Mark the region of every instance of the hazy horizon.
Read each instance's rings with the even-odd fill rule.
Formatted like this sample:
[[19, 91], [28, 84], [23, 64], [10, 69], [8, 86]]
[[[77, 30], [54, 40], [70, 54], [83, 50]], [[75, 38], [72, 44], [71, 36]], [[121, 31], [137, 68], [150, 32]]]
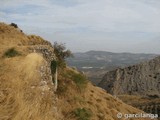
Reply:
[[85, 53], [93, 51], [98, 52], [104, 52], [115, 53], [119, 53], [117, 54], [121, 53], [119, 54], [123, 53], [136, 54], [152, 54], [159, 55], [159, 53], [148, 53], [134, 52], [127, 52], [129, 51], [123, 52], [115, 52], [102, 50], [90, 50], [86, 51], [82, 51], [78, 52], [71, 51], [74, 53]]
[[119, 53], [123, 52], [138, 53], [153, 53], [160, 54], [160, 1], [158, 0], [120, 0], [34, 0], [30, 1], [24, 0], [0, 0], [0, 22], [10, 23], [13, 22], [17, 24], [25, 33], [30, 34], [34, 34], [42, 36], [43, 38], [52, 42], [57, 41], [61, 43], [66, 43], [67, 48], [71, 49], [74, 53], [77, 52], [84, 52], [92, 50], [101, 51], [105, 51]]

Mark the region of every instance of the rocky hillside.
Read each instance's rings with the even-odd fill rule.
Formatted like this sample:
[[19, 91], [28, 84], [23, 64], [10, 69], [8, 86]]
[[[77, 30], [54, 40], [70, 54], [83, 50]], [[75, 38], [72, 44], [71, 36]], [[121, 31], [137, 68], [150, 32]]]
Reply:
[[[102, 89], [94, 86], [89, 82], [84, 75], [68, 67], [58, 70], [58, 88], [56, 92], [54, 92], [55, 86], [54, 88], [53, 76], [51, 66], [51, 61], [56, 61], [56, 57], [54, 53], [54, 49], [50, 43], [44, 40], [40, 37], [34, 35], [28, 36], [18, 29], [0, 22], [0, 120], [117, 120], [117, 113], [129, 114], [144, 113], [142, 111], [124, 103], [117, 98], [112, 96]], [[143, 120], [143, 118], [139, 118], [139, 120]]]
[[157, 114], [160, 116], [160, 57], [157, 57], [147, 62], [140, 63], [140, 64], [130, 66], [123, 68], [119, 68], [117, 69], [106, 73], [102, 80], [99, 84], [99, 86], [105, 89], [107, 89], [105, 90], [113, 95], [115, 95], [124, 102], [135, 107], [144, 111], [148, 113]]
[[102, 80], [99, 84], [99, 86], [105, 89], [110, 93], [115, 95], [126, 94], [140, 95], [159, 96], [160, 94], [160, 57], [156, 57], [155, 59], [149, 61], [123, 68], [119, 68], [117, 69], [106, 73]]

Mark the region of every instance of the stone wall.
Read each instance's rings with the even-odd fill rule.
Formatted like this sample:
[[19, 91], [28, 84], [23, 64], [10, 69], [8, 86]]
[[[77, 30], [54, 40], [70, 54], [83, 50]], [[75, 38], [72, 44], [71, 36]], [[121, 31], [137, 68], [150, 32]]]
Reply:
[[40, 80], [39, 85], [38, 85], [41, 91], [41, 95], [43, 95], [45, 97], [49, 95], [50, 96], [51, 94], [52, 98], [53, 106], [52, 112], [54, 113], [54, 117], [60, 120], [62, 119], [62, 116], [60, 111], [57, 106], [58, 99], [54, 92], [55, 92], [55, 86], [53, 82], [53, 75], [51, 71], [51, 61], [55, 60], [56, 62], [56, 57], [54, 53], [54, 48], [48, 45], [32, 45], [34, 46], [30, 46], [29, 49], [30, 53], [37, 53], [42, 55], [45, 60], [43, 64], [39, 67]]
[[[39, 70], [41, 78], [41, 82], [39, 84], [41, 85], [39, 85], [44, 93], [44, 91], [54, 91], [54, 86], [53, 81], [52, 77], [53, 79], [53, 75], [51, 71], [51, 61], [56, 60], [56, 58], [54, 52], [54, 48], [48, 45], [33, 45], [35, 46], [31, 46], [29, 47], [30, 53], [34, 53], [32, 52], [36, 53], [41, 54], [46, 61], [40, 66]], [[42, 94], [44, 94], [43, 92]]]

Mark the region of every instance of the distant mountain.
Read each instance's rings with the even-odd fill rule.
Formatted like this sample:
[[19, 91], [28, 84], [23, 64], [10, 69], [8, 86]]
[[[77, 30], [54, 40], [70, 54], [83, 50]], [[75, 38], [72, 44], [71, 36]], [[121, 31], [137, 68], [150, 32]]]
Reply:
[[119, 67], [126, 67], [126, 66], [135, 64], [152, 59], [156, 56], [158, 55], [154, 54], [142, 54], [124, 53], [116, 53], [101, 51], [87, 51], [89, 52], [81, 53], [74, 53], [74, 58], [67, 59], [69, 66], [73, 66], [77, 68], [79, 70], [84, 71], [94, 84], [96, 84], [101, 80], [103, 75], [108, 71], [115, 69]]
[[130, 66], [123, 68], [119, 68], [115, 70], [107, 72], [100, 83], [97, 85], [105, 89], [110, 93], [116, 95], [126, 94], [133, 95], [139, 95], [156, 96], [154, 95], [159, 96], [160, 94], [160, 56], [154, 59], [135, 65]]
[[101, 51], [88, 51], [90, 52], [80, 53], [74, 53], [74, 58], [71, 58], [67, 60], [69, 65], [77, 67], [79, 69], [88, 69], [92, 68], [111, 69], [114, 67], [121, 67], [129, 65], [134, 64], [151, 59], [155, 57], [157, 55], [153, 54], [142, 54], [124, 53], [116, 53]]

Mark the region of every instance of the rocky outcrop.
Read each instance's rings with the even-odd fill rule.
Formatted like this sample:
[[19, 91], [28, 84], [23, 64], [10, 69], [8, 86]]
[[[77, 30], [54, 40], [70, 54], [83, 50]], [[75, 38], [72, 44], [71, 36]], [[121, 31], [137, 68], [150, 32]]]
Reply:
[[160, 94], [160, 56], [152, 60], [135, 65], [123, 68], [119, 68], [117, 69], [106, 73], [102, 80], [99, 84], [100, 87], [104, 88], [108, 92], [115, 95], [125, 94], [144, 95], [155, 96], [159, 96]]

